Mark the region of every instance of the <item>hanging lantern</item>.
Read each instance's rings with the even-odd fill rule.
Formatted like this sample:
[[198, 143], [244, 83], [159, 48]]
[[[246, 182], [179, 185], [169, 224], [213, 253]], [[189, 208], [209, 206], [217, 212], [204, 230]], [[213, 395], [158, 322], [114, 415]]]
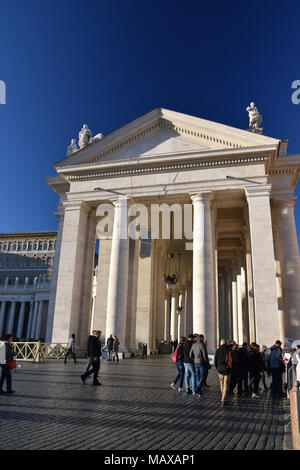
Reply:
[[165, 284], [167, 290], [171, 290], [176, 288], [176, 285], [178, 281], [178, 276], [177, 274], [175, 261], [173, 252], [167, 256], [169, 260], [167, 274], [164, 274]]

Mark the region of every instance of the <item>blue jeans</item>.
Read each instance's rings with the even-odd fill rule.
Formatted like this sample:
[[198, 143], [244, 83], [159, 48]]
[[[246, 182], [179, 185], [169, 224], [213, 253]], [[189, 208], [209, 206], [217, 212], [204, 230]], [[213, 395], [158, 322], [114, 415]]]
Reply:
[[8, 367], [7, 364], [1, 364], [2, 374], [1, 372], [0, 386], [0, 390], [4, 389], [3, 388], [4, 381], [6, 380], [6, 384], [7, 392], [10, 393], [12, 389], [12, 385], [11, 387], [12, 381], [11, 376], [11, 372]]
[[190, 377], [192, 377], [192, 392], [195, 393], [197, 392], [196, 377], [194, 363], [184, 363], [185, 373], [185, 383], [186, 393], [189, 389], [189, 385]]
[[202, 386], [204, 379], [205, 372], [205, 368], [204, 365], [196, 362], [194, 363], [196, 378], [196, 383], [197, 393], [202, 393]]
[[184, 368], [183, 363], [180, 359], [180, 361], [177, 361], [176, 364], [179, 374], [176, 377], [173, 383], [176, 384], [178, 380], [180, 380], [179, 387], [181, 388], [183, 387], [184, 375]]

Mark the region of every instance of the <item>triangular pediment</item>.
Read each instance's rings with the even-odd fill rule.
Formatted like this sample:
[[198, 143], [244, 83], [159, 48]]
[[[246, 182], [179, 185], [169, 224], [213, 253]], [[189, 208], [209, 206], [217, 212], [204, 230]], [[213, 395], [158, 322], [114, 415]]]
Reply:
[[160, 108], [155, 109], [97, 141], [59, 161], [55, 164], [56, 168], [72, 167], [80, 165], [87, 165], [101, 163], [134, 160], [152, 157], [189, 153], [198, 153], [217, 150], [271, 146], [277, 145], [280, 141], [269, 137], [195, 117]]

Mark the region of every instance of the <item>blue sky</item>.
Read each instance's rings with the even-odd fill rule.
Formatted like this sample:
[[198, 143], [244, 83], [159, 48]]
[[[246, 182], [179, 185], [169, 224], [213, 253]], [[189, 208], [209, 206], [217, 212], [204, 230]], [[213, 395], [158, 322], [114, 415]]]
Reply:
[[[55, 213], [58, 197], [48, 186], [43, 177], [54, 174], [53, 163], [64, 157], [71, 138], [76, 138], [83, 123], [87, 123], [93, 132], [106, 134], [155, 107], [159, 106], [245, 129], [248, 125], [248, 116], [244, 109], [253, 99], [263, 116], [264, 135], [290, 140], [289, 153], [300, 153], [300, 106], [292, 103], [292, 81], [300, 79], [299, 28], [300, 6], [298, 1], [264, 0], [247, 2], [230, 0], [225, 1], [129, 0], [42, 0], [13, 0], [9, 2], [0, 0], [0, 79], [6, 83], [7, 103], [0, 106], [1, 164], [0, 178], [1, 188], [1, 207], [0, 232], [57, 229]], [[298, 234], [300, 230], [300, 201], [296, 206]], [[299, 184], [295, 194], [299, 195]]]

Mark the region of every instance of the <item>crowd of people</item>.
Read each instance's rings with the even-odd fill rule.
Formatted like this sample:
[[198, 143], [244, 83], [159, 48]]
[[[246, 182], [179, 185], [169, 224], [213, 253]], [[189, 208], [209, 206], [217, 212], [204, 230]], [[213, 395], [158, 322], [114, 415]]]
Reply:
[[[283, 357], [282, 343], [278, 339], [270, 349], [265, 346], [260, 347], [256, 342], [245, 343], [241, 346], [237, 345], [234, 341], [222, 339], [219, 347], [214, 354], [214, 364], [218, 373], [221, 393], [221, 402], [225, 405], [228, 395], [233, 395], [236, 389], [238, 395], [250, 396], [255, 399], [259, 397], [258, 389], [261, 381], [265, 390], [268, 390], [267, 377], [272, 376], [270, 388], [273, 397], [284, 397], [283, 386], [283, 375], [286, 366]], [[176, 364], [178, 373], [171, 385], [172, 389], [176, 389], [179, 382], [178, 392], [190, 393], [199, 398], [203, 396], [203, 389], [210, 386], [207, 382], [208, 373], [211, 367], [207, 349], [207, 343], [203, 334], [190, 334], [187, 338], [181, 337], [179, 343], [174, 343], [174, 353], [172, 358]], [[105, 348], [101, 350], [101, 331], [93, 330], [86, 343], [86, 356], [88, 360], [81, 378], [83, 384], [89, 376], [93, 375], [93, 385], [97, 386], [102, 385], [99, 381], [100, 357], [105, 358], [109, 361], [119, 361], [119, 339], [111, 334], [107, 340]], [[13, 335], [8, 332], [0, 343], [0, 363], [1, 367], [0, 394], [6, 393], [11, 394], [15, 392], [12, 388], [11, 370], [16, 367], [15, 360], [16, 354], [12, 345]], [[297, 387], [300, 388], [300, 345], [298, 345], [291, 358], [291, 362], [297, 375]], [[66, 365], [68, 357], [72, 355], [76, 364], [75, 334], [72, 334], [67, 346], [64, 361]], [[7, 392], [2, 389], [5, 381]]]
[[[285, 397], [283, 390], [283, 374], [286, 368], [283, 357], [282, 344], [278, 339], [269, 350], [265, 345], [261, 347], [256, 342], [245, 343], [241, 346], [237, 345], [234, 341], [222, 339], [219, 347], [214, 354], [214, 363], [219, 377], [222, 405], [226, 404], [226, 398], [237, 390], [237, 394], [256, 398], [260, 397], [258, 391], [260, 382], [262, 382], [264, 390], [268, 390], [267, 379], [269, 375], [272, 379], [270, 389], [273, 397]], [[206, 383], [209, 370], [211, 368], [207, 351], [207, 344], [202, 334], [190, 334], [187, 338], [181, 337], [172, 359], [176, 364], [178, 373], [171, 385], [171, 389], [177, 389], [176, 385], [179, 381], [179, 392], [191, 393], [196, 397], [201, 398], [205, 387], [210, 386]], [[300, 387], [300, 345], [292, 356], [292, 362], [297, 372], [297, 386]]]

